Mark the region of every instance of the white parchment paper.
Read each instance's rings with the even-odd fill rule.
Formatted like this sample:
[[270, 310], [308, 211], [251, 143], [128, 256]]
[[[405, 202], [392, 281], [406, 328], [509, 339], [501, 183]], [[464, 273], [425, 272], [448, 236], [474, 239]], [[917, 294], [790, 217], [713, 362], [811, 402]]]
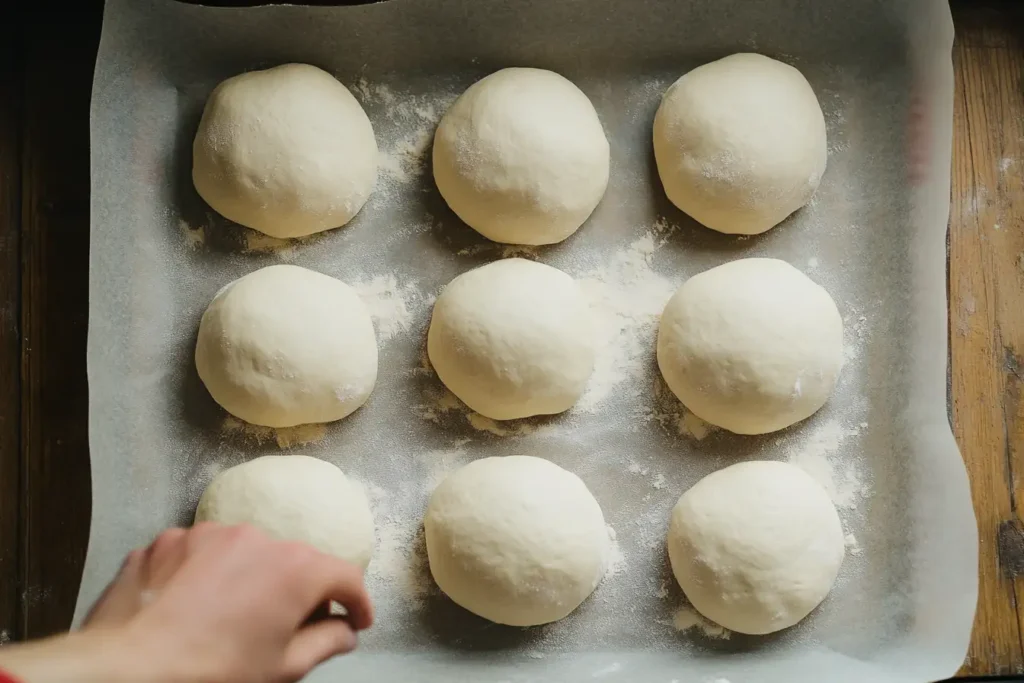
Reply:
[[[96, 71], [92, 115], [92, 217], [89, 361], [93, 515], [89, 552], [76, 615], [79, 620], [128, 552], [171, 524], [188, 524], [198, 495], [215, 472], [263, 453], [300, 452], [332, 461], [366, 487], [373, 503], [378, 545], [368, 576], [379, 617], [357, 654], [330, 662], [312, 675], [314, 681], [803, 681], [924, 681], [952, 675], [965, 655], [977, 593], [977, 536], [965, 472], [947, 420], [945, 254], [952, 114], [951, 19], [942, 0], [777, 1], [579, 0], [397, 0], [361, 7], [212, 9], [158, 0], [108, 0]], [[667, 298], [687, 277], [729, 260], [752, 256], [784, 257], [831, 291], [845, 319], [847, 359], [835, 398], [813, 418], [775, 435], [753, 438], [715, 431], [687, 413], [662, 385], [653, 360], [657, 318]], [[311, 239], [281, 244], [223, 220], [202, 203], [190, 183], [191, 142], [205, 98], [217, 82], [239, 72], [291, 61], [316, 63], [348, 85], [369, 113], [381, 148], [381, 170], [373, 199], [349, 226]], [[489, 624], [455, 607], [432, 585], [424, 563], [420, 521], [428, 493], [446, 472], [478, 456], [513, 453], [540, 454], [581, 475], [604, 509], [616, 551], [608, 575], [591, 599], [566, 620], [540, 628], [516, 629]], [[666, 202], [654, 169], [650, 138], [653, 115], [665, 87], [692, 67], [736, 51], [758, 51], [791, 63], [808, 75], [829, 124], [829, 167], [813, 203], [761, 237], [738, 239], [704, 229]], [[576, 82], [592, 99], [611, 142], [612, 172], [608, 193], [587, 224], [564, 244], [516, 250], [487, 242], [448, 212], [431, 181], [428, 150], [436, 121], [453, 98], [477, 78], [506, 65], [552, 68]], [[842, 515], [849, 548], [839, 583], [819, 610], [793, 629], [760, 639], [721, 631], [689, 610], [669, 571], [663, 544], [669, 510], [683, 490], [714, 469], [752, 457], [787, 460], [806, 468], [827, 487]], [[219, 287], [244, 274], [282, 260], [319, 270], [356, 286], [374, 313], [381, 355], [379, 384], [367, 405], [340, 423], [277, 431], [252, 428], [228, 417], [205, 393], [191, 357], [200, 314]], [[455, 274], [511, 254], [542, 260], [578, 277], [593, 302], [601, 337], [597, 368], [581, 404], [562, 416], [497, 424], [468, 412], [440, 384], [423, 359], [432, 298]]]

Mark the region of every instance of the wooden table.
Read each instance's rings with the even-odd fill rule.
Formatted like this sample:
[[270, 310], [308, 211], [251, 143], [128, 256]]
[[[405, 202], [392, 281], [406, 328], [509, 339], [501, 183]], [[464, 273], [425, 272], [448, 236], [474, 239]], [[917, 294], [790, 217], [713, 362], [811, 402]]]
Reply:
[[[0, 642], [52, 633], [67, 628], [73, 609], [87, 541], [91, 500], [86, 423], [87, 397], [85, 362], [89, 236], [89, 96], [102, 7], [100, 0], [81, 0], [72, 14], [24, 10], [26, 17], [0, 17]], [[974, 636], [963, 674], [1024, 674], [1024, 530], [1016, 500], [1024, 495], [1024, 248], [1024, 2], [954, 2], [958, 38], [954, 53], [956, 74], [952, 202], [949, 237], [951, 377], [954, 429], [970, 473], [981, 538], [981, 590]]]

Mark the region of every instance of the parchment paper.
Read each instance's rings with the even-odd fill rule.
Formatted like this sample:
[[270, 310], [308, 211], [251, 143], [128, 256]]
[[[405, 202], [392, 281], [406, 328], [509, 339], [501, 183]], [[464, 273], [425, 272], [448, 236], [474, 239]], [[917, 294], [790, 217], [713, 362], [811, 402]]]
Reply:
[[[952, 112], [951, 18], [942, 0], [810, 0], [683, 2], [676, 0], [398, 0], [362, 7], [210, 9], [153, 0], [108, 0], [96, 71], [92, 115], [92, 218], [89, 362], [93, 513], [90, 543], [76, 617], [79, 621], [128, 552], [171, 524], [187, 524], [204, 485], [218, 470], [264, 453], [302, 452], [332, 461], [367, 487], [373, 502], [379, 544], [368, 578], [380, 616], [355, 655], [331, 661], [312, 675], [313, 681], [787, 681], [924, 681], [952, 675], [965, 656], [977, 592], [977, 540], [966, 475], [947, 422], [945, 256]], [[836, 395], [818, 415], [779, 434], [754, 439], [707, 430], [666, 393], [653, 362], [657, 315], [669, 293], [689, 276], [731, 259], [750, 256], [784, 257], [830, 290], [845, 318], [847, 359]], [[290, 61], [316, 63], [348, 85], [367, 109], [383, 153], [377, 193], [351, 225], [313, 239], [280, 246], [217, 217], [197, 196], [190, 182], [190, 145], [203, 103], [215, 83], [239, 72]], [[489, 624], [457, 608], [433, 588], [423, 565], [419, 523], [429, 491], [445, 472], [478, 456], [511, 453], [540, 454], [578, 473], [594, 492], [614, 533], [617, 555], [606, 580], [576, 614], [544, 628], [514, 629]], [[437, 118], [460, 91], [485, 73], [511, 65], [552, 68], [576, 82], [593, 101], [612, 144], [612, 177], [608, 193], [590, 221], [574, 237], [554, 247], [515, 251], [485, 241], [448, 212], [429, 177], [429, 138]], [[652, 117], [665, 86], [694, 66], [736, 51], [759, 51], [797, 65], [813, 84], [827, 117], [830, 155], [823, 183], [813, 203], [761, 238], [739, 239], [705, 230], [666, 202], [654, 169], [650, 141]], [[668, 511], [685, 488], [715, 469], [750, 458], [787, 459], [809, 469], [828, 486], [841, 511], [849, 545], [840, 581], [822, 607], [797, 627], [769, 637], [729, 636], [697, 621], [671, 577], [663, 550]], [[380, 382], [367, 405], [342, 422], [281, 435], [246, 428], [214, 405], [196, 376], [192, 356], [199, 315], [220, 286], [259, 267], [283, 261], [304, 265], [357, 285], [375, 312], [381, 355]], [[589, 393], [579, 407], [560, 417], [495, 424], [469, 414], [445, 392], [422, 358], [432, 296], [456, 274], [515, 253], [543, 261], [576, 275], [594, 298], [607, 337]]]

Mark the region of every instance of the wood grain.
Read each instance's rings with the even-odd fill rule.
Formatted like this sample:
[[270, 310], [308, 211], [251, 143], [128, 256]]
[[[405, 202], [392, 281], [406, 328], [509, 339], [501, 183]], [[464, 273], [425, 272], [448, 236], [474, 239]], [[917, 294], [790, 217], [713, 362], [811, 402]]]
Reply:
[[67, 629], [76, 599], [88, 534], [91, 507], [87, 431], [87, 388], [85, 366], [88, 290], [89, 218], [89, 105], [93, 65], [98, 41], [102, 2], [81, 2], [76, 13], [66, 14], [41, 9], [30, 11], [23, 30], [26, 62], [22, 150], [21, 324], [23, 336], [22, 354], [21, 439], [22, 463], [22, 619], [19, 630], [24, 637], [36, 637]]
[[1021, 389], [1024, 361], [1024, 84], [1024, 14], [1019, 3], [971, 7], [965, 3], [954, 6], [958, 34], [954, 54], [956, 74], [952, 202], [950, 228], [950, 340], [954, 430], [970, 474], [980, 534], [980, 597], [970, 652], [961, 673], [978, 675], [1024, 673], [1024, 528], [1021, 524], [1019, 502], [1024, 502], [1024, 406]]
[[[41, 635], [66, 628], [72, 615], [88, 533], [90, 494], [86, 426], [85, 349], [88, 253], [88, 98], [102, 2], [80, 2], [73, 19], [54, 12], [28, 11], [19, 23], [0, 17], [0, 638]], [[950, 343], [954, 429], [970, 472], [981, 537], [981, 597], [970, 653], [962, 674], [1024, 673], [1024, 532], [1018, 501], [1024, 500], [1024, 90], [1024, 3], [961, 1], [952, 4], [957, 28], [953, 179], [950, 231]]]
[[22, 52], [13, 8], [0, 9], [0, 101], [10, 105], [0, 107], [0, 643], [19, 638], [20, 604], [20, 547], [21, 509], [20, 396], [21, 392], [20, 369], [21, 340], [19, 319], [20, 303], [20, 214], [21, 198], [20, 143], [22, 75]]

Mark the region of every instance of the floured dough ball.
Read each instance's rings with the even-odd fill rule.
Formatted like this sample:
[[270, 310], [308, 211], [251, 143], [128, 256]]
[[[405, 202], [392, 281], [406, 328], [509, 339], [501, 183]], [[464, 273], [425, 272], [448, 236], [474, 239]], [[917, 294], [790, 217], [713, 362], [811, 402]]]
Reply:
[[344, 559], [365, 569], [369, 563], [374, 549], [374, 526], [369, 504], [360, 486], [352, 482], [335, 465], [304, 455], [264, 456], [220, 472], [208, 485], [199, 501], [194, 522], [210, 521], [228, 525], [251, 524], [275, 538], [308, 543], [321, 551]]
[[437, 129], [433, 147], [433, 174], [439, 190], [451, 209], [468, 225], [495, 242], [538, 245], [560, 242], [576, 231], [594, 210], [604, 194], [609, 178], [610, 148], [593, 105], [582, 91], [567, 79], [551, 71], [530, 68], [507, 68], [489, 75], [468, 88], [446, 112]]
[[675, 82], [666, 92], [654, 120], [654, 149], [658, 170], [666, 192], [672, 203], [702, 224], [716, 231], [733, 234], [757, 234], [767, 231], [809, 201], [820, 183], [827, 161], [826, 128], [821, 108], [807, 79], [794, 67], [758, 54], [736, 54], [694, 69]]
[[839, 516], [826, 491], [802, 469], [782, 462], [744, 462], [710, 474], [684, 493], [672, 510], [668, 538], [668, 551], [674, 576], [694, 608], [709, 619], [730, 630], [748, 634], [765, 634], [788, 628], [801, 620], [822, 602], [834, 584], [845, 553], [844, 538]]
[[538, 625], [561, 619], [573, 611], [592, 593], [604, 575], [609, 552], [609, 538], [600, 507], [580, 478], [544, 459], [527, 456], [508, 456], [479, 459], [450, 474], [432, 493], [424, 520], [424, 525], [430, 572], [441, 589], [456, 603], [475, 614], [498, 623], [516, 626]]
[[331, 277], [293, 265], [275, 265], [255, 271], [225, 286], [215, 296], [200, 321], [195, 359], [199, 376], [216, 402], [235, 416], [249, 423], [271, 427], [288, 427], [301, 424], [331, 422], [349, 415], [367, 400], [376, 382], [378, 357], [373, 325], [367, 309], [353, 288]]
[[193, 145], [193, 182], [200, 196], [217, 212], [235, 222], [277, 238], [294, 238], [342, 226], [355, 216], [370, 196], [376, 181], [378, 150], [369, 118], [347, 88], [323, 70], [304, 64], [288, 64], [269, 69], [245, 73], [225, 80], [209, 95]]
[[435, 303], [428, 334], [428, 356], [441, 381], [472, 410], [497, 421], [564, 412], [581, 397], [594, 366], [593, 330], [589, 307], [573, 278], [550, 266], [518, 258], [494, 262], [455, 277], [445, 288]]
[[825, 404], [834, 388], [843, 362], [843, 326], [841, 317], [829, 293], [787, 262], [775, 259], [753, 258], [730, 262], [692, 277], [673, 295], [662, 313], [657, 344], [657, 361], [667, 385], [689, 410], [703, 420], [739, 434], [761, 434], [783, 429], [812, 415]]

